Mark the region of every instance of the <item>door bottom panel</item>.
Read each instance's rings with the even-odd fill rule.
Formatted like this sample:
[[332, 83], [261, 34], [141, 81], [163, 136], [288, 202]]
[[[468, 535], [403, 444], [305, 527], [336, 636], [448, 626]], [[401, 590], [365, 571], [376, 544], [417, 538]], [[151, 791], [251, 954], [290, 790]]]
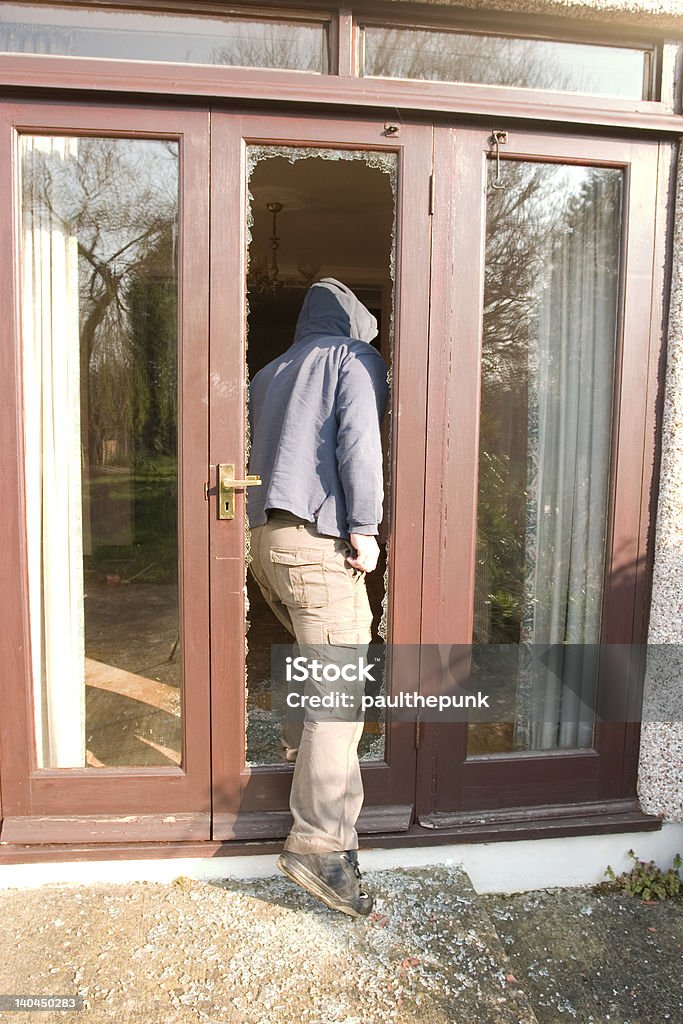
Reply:
[[[238, 814], [221, 813], [214, 815], [213, 838], [223, 840], [239, 840], [281, 838], [287, 835], [292, 825], [292, 815], [287, 811], [264, 811]], [[362, 809], [356, 824], [356, 829], [359, 835], [364, 834], [407, 831], [411, 825], [413, 810], [413, 805], [387, 805], [379, 807], [373, 806]]]

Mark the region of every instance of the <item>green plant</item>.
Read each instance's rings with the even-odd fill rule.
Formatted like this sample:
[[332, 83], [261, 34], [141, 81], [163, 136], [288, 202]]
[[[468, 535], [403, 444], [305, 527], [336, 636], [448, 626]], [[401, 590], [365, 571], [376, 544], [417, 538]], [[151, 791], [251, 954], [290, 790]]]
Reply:
[[657, 899], [661, 900], [677, 896], [681, 891], [682, 885], [679, 873], [683, 860], [678, 852], [673, 859], [672, 868], [666, 872], [657, 867], [654, 861], [645, 862], [637, 858], [633, 850], [629, 850], [628, 855], [635, 861], [632, 869], [617, 876], [609, 864], [605, 874], [628, 894], [646, 900]]

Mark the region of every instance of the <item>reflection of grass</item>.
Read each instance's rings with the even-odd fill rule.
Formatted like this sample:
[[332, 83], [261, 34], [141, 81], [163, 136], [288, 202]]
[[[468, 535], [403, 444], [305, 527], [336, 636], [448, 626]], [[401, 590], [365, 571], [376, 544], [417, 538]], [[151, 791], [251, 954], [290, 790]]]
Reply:
[[477, 514], [478, 558], [487, 560], [486, 589], [485, 599], [489, 606], [489, 621], [484, 642], [498, 644], [519, 643], [525, 570], [524, 557], [526, 497], [523, 474], [525, 467], [516, 451], [509, 452], [510, 443], [496, 417], [484, 410], [481, 416], [480, 435], [479, 484]]
[[[135, 467], [119, 472], [92, 471], [90, 478], [90, 493], [93, 515], [106, 521], [108, 507], [121, 503], [132, 508], [134, 544], [98, 544], [93, 553], [85, 559], [86, 574], [93, 577], [117, 574], [124, 580], [139, 574], [140, 582], [173, 583], [178, 579], [177, 564], [177, 459], [172, 456], [158, 456]], [[97, 523], [93, 521], [93, 534], [97, 537]], [[116, 507], [112, 511], [112, 521], [116, 521]]]

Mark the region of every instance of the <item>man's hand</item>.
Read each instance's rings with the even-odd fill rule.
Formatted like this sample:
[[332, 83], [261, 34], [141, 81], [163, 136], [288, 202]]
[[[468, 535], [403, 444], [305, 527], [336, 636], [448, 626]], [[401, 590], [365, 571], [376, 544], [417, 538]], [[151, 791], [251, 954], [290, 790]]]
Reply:
[[347, 556], [348, 563], [355, 568], [365, 572], [370, 572], [375, 569], [378, 561], [380, 550], [374, 535], [370, 535], [350, 533], [350, 544], [356, 553], [356, 557]]

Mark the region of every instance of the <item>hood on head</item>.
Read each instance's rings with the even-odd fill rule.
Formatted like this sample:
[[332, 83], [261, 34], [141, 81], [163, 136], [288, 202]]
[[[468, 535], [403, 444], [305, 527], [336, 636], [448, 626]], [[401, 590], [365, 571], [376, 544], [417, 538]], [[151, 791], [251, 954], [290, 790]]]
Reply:
[[340, 335], [370, 342], [378, 335], [377, 320], [349, 288], [334, 278], [327, 277], [313, 284], [307, 291], [298, 319], [292, 344], [305, 340], [314, 335]]

